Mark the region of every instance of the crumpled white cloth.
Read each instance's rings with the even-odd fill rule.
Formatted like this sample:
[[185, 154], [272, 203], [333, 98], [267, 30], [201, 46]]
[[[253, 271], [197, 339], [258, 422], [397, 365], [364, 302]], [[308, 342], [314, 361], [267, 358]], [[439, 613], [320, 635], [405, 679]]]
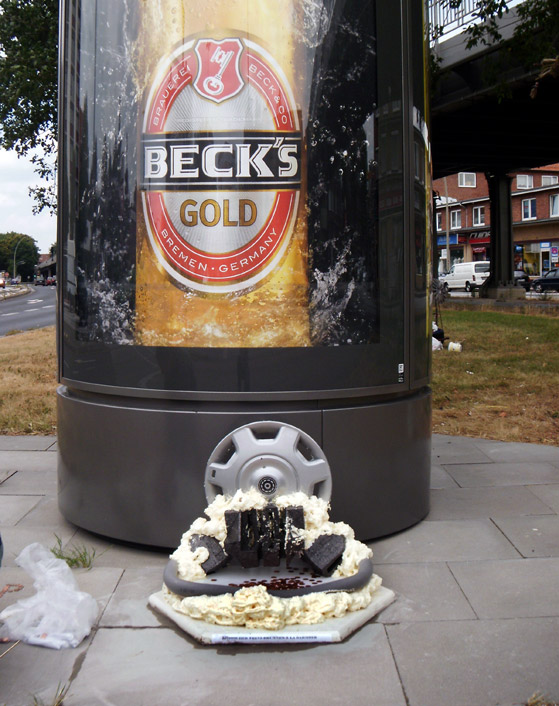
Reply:
[[90, 632], [98, 614], [98, 604], [92, 596], [79, 590], [71, 570], [64, 560], [57, 558], [40, 544], [34, 543], [24, 548], [16, 559], [17, 565], [24, 569], [34, 580], [34, 587], [38, 593], [28, 598], [22, 599], [4, 609], [0, 615], [0, 620], [3, 624], [0, 628], [0, 637], [5, 637], [11, 640], [21, 640], [29, 644], [38, 645], [57, 649], [78, 646]]

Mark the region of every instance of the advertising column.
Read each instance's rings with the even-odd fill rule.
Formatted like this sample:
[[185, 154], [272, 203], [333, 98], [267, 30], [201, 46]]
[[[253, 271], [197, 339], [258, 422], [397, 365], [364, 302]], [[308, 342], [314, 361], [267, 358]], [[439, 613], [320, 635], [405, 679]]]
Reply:
[[[425, 90], [422, 0], [207, 0], [63, 0], [62, 7], [59, 166], [59, 363], [58, 418], [60, 510], [69, 521], [101, 535], [160, 546], [175, 546], [184, 528], [203, 510], [205, 468], [214, 449], [239, 427], [267, 422], [271, 428], [294, 427], [310, 437], [328, 458], [333, 479], [332, 517], [346, 517], [362, 538], [401, 530], [425, 516], [428, 508], [430, 449], [428, 209], [429, 153]], [[310, 449], [296, 447], [284, 452], [309, 459]]]

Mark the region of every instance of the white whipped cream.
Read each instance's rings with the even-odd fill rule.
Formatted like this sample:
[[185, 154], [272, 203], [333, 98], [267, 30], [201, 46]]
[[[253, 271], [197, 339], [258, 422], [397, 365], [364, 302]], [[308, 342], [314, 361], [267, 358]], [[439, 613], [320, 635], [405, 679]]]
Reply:
[[[206, 575], [201, 565], [208, 559], [207, 549], [199, 548], [192, 552], [189, 539], [196, 534], [213, 536], [223, 547], [226, 536], [225, 510], [242, 511], [252, 509], [263, 509], [269, 502], [256, 488], [248, 491], [238, 490], [234, 496], [218, 495], [205, 511], [206, 517], [197, 518], [182, 536], [180, 546], [172, 553], [170, 558], [176, 561], [178, 566], [177, 575], [184, 580], [194, 581], [202, 579]], [[303, 491], [275, 497], [273, 501], [278, 508], [286, 508], [292, 506], [302, 506], [304, 512], [305, 528], [299, 531], [307, 549], [321, 534], [334, 534], [343, 535], [346, 540], [345, 550], [340, 563], [333, 575], [334, 579], [354, 575], [361, 561], [372, 556], [372, 551], [364, 544], [355, 539], [353, 528], [343, 522], [333, 523], [329, 521], [329, 507], [326, 501], [315, 496], [307, 496]]]
[[224, 594], [216, 596], [203, 595], [183, 598], [171, 592], [164, 587], [165, 598], [174, 610], [190, 617], [214, 624], [228, 626], [237, 626], [258, 629], [278, 630], [290, 625], [303, 624], [309, 625], [322, 622], [327, 619], [341, 617], [348, 612], [365, 608], [371, 601], [374, 593], [381, 585], [382, 579], [374, 574], [369, 583], [359, 590], [351, 592], [317, 592], [290, 598], [280, 598], [269, 594], [264, 586], [242, 588], [233, 594]]
[[[374, 574], [368, 584], [358, 591], [316, 592], [290, 598], [281, 598], [270, 595], [264, 586], [244, 587], [234, 593], [215, 596], [202, 595], [182, 598], [163, 587], [165, 598], [172, 608], [188, 616], [218, 625], [231, 625], [274, 630], [290, 625], [319, 623], [328, 618], [340, 617], [346, 613], [364, 608], [371, 602], [373, 594], [383, 581]], [[197, 581], [206, 576], [202, 566], [209, 556], [208, 550], [200, 547], [192, 552], [190, 538], [195, 534], [213, 536], [223, 547], [226, 537], [225, 510], [240, 511], [265, 508], [269, 501], [255, 488], [248, 491], [238, 490], [233, 497], [218, 495], [205, 511], [206, 517], [197, 518], [183, 535], [179, 546], [169, 557], [177, 562], [177, 573], [182, 580]], [[332, 577], [339, 578], [351, 576], [356, 573], [362, 560], [372, 557], [372, 550], [355, 538], [353, 529], [344, 522], [333, 523], [329, 519], [329, 504], [322, 499], [297, 492], [273, 498], [273, 502], [279, 509], [298, 505], [304, 509], [305, 528], [298, 531], [307, 548], [322, 534], [341, 534], [346, 540], [344, 553]]]

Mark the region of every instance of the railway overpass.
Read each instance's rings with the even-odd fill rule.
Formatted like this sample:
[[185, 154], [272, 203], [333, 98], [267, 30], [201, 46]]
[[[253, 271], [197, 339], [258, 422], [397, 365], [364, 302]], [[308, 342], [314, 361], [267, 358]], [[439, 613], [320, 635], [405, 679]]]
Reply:
[[431, 50], [438, 62], [439, 70], [435, 74], [431, 104], [431, 138], [434, 178], [463, 171], [484, 172], [489, 178], [491, 203], [491, 232], [492, 270], [489, 286], [491, 296], [508, 296], [506, 291], [514, 284], [513, 263], [512, 218], [510, 211], [510, 180], [506, 174], [512, 170], [546, 165], [559, 161], [559, 82], [551, 78], [540, 81], [535, 96], [532, 90], [540, 71], [540, 67], [526, 67], [512, 57], [503, 70], [502, 60], [504, 52], [510, 53], [505, 41], [512, 36], [518, 20], [516, 8], [522, 0], [510, 4], [512, 9], [498, 22], [504, 42], [488, 47], [481, 45], [468, 50], [465, 29], [471, 20], [476, 0], [465, 0], [458, 11], [448, 7], [448, 0], [429, 0], [430, 27], [442, 27], [442, 35], [431, 41]]

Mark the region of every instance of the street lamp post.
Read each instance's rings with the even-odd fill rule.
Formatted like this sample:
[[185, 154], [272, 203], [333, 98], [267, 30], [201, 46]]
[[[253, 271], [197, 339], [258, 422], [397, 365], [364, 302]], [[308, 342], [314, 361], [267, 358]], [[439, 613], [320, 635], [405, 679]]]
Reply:
[[17, 274], [16, 269], [17, 265], [16, 260], [16, 255], [18, 247], [20, 243], [26, 236], [21, 236], [17, 242], [14, 250], [13, 261], [14, 259], [13, 270], [13, 278], [15, 279]]

